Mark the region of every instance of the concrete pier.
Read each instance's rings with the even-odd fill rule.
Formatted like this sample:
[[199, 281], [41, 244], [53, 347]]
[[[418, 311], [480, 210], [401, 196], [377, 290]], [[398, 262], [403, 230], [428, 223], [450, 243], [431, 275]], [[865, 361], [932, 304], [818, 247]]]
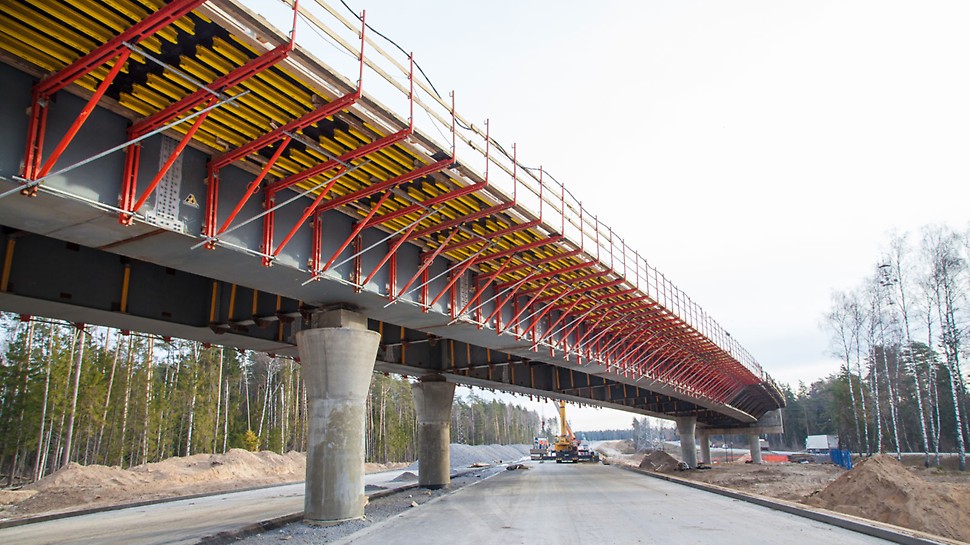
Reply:
[[305, 380], [309, 405], [308, 440], [304, 521], [313, 524], [332, 524], [346, 520], [362, 518], [364, 514], [365, 405], [381, 335], [368, 330], [366, 316], [344, 310], [333, 310], [315, 313], [311, 319], [311, 328], [298, 332], [296, 338]]
[[701, 463], [708, 465], [711, 465], [712, 461], [711, 456], [710, 439], [710, 435], [702, 432], [699, 436], [701, 456]]
[[427, 375], [412, 385], [412, 389], [418, 423], [419, 485], [425, 488], [434, 489], [446, 487], [450, 484], [450, 424], [455, 384], [447, 382], [442, 375]]
[[679, 417], [675, 419], [677, 424], [678, 433], [681, 439], [681, 452], [683, 461], [692, 469], [697, 468], [697, 458], [695, 438], [695, 434], [697, 418], [692, 415], [687, 417]]
[[756, 464], [762, 464], [762, 453], [760, 443], [760, 436], [755, 434], [748, 435], [750, 455], [751, 455], [751, 463]]

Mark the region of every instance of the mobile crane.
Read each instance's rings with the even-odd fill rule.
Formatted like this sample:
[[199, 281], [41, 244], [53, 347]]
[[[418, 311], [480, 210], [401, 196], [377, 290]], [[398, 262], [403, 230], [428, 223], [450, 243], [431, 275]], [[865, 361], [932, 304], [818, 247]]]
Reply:
[[565, 405], [565, 401], [559, 401], [560, 434], [556, 438], [554, 446], [555, 456], [557, 463], [570, 462], [578, 462], [578, 449], [579, 443], [576, 439], [566, 419]]
[[554, 447], [555, 457], [557, 463], [570, 462], [599, 462], [599, 455], [589, 449], [588, 445], [576, 438], [566, 418], [564, 401], [559, 401], [560, 435], [556, 436]]

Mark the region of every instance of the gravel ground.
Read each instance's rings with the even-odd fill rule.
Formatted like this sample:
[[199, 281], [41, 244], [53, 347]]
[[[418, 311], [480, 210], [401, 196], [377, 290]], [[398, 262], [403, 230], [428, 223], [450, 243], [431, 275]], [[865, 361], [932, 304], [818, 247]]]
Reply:
[[322, 543], [329, 543], [345, 537], [392, 517], [399, 515], [411, 509], [420, 509], [423, 504], [461, 488], [479, 482], [504, 470], [503, 467], [487, 468], [452, 479], [450, 488], [431, 491], [418, 488], [404, 491], [384, 497], [370, 500], [365, 509], [365, 516], [363, 520], [350, 521], [333, 526], [323, 527], [313, 526], [302, 523], [289, 524], [275, 530], [247, 537], [234, 543], [245, 545], [279, 545], [280, 541], [295, 545], [318, 545]]

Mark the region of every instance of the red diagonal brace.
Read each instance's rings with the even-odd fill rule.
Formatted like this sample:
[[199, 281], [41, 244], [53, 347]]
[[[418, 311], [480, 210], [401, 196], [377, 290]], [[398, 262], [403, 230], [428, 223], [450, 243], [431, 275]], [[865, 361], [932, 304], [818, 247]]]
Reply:
[[[507, 273], [513, 273], [528, 268], [542, 267], [543, 265], [571, 257], [582, 253], [582, 249], [575, 249], [564, 253], [552, 255], [535, 261], [526, 261], [522, 264], [508, 269]], [[551, 237], [543, 242], [547, 244], [560, 240], [563, 237]], [[553, 273], [564, 271], [562, 269], [551, 271]], [[519, 251], [525, 247], [518, 247], [513, 250]]]
[[284, 189], [326, 172], [338, 166], [363, 157], [371, 153], [392, 145], [408, 137], [412, 131], [410, 127], [384, 137], [347, 152], [338, 158], [322, 163], [298, 173], [291, 175], [267, 187], [266, 192], [274, 194]]
[[[484, 290], [499, 276], [512, 260], [511, 258], [505, 260], [499, 268], [488, 275], [486, 281], [478, 286], [475, 294], [462, 308], [455, 316], [462, 316], [468, 309], [472, 305], [484, 294]], [[470, 263], [477, 264], [477, 261], [473, 259]]]
[[[516, 232], [532, 228], [540, 224], [540, 220], [536, 220], [525, 223], [514, 225], [502, 230], [497, 231], [492, 233], [488, 233], [480, 238], [478, 237], [468, 239], [454, 244], [447, 251], [453, 251], [465, 248], [479, 242], [484, 238], [486, 240], [491, 240]], [[544, 239], [542, 243], [548, 243], [548, 239]], [[520, 245], [519, 250], [523, 249]]]
[[417, 227], [418, 223], [415, 222], [397, 239], [383, 258], [373, 270], [361, 284], [361, 285], [365, 285], [370, 282], [377, 273], [407, 240], [407, 235], [409, 234]]
[[[534, 342], [536, 346], [544, 342], [546, 338], [554, 333], [556, 328], [575, 308], [579, 303], [583, 301], [583, 297], [577, 297], [568, 307], [565, 311], [563, 311], [560, 315], [549, 327], [545, 334], [542, 335], [539, 339]], [[547, 308], [547, 309], [551, 310], [555, 308], [551, 303]], [[547, 313], [545, 308], [543, 313], [543, 314]]]
[[[221, 226], [214, 234], [215, 237], [226, 231], [246, 203], [258, 190], [262, 182], [285, 150], [291, 139], [289, 136], [285, 136], [281, 141], [277, 149], [271, 158], [264, 166], [257, 177], [251, 181], [243, 195]], [[210, 165], [210, 171], [212, 170]]]
[[129, 131], [129, 138], [135, 138], [159, 128], [178, 116], [193, 109], [211, 96], [211, 91], [220, 92], [226, 89], [233, 87], [278, 63], [286, 57], [293, 47], [293, 41], [291, 40], [253, 59], [215, 80], [205, 88], [201, 88], [188, 95], [157, 112], [133, 124]]
[[286, 133], [291, 133], [318, 122], [337, 113], [342, 110], [351, 107], [362, 95], [362, 85], [364, 65], [364, 48], [366, 44], [365, 32], [367, 27], [364, 17], [362, 17], [360, 54], [358, 58], [359, 62], [359, 78], [356, 90], [330, 102], [303, 116], [267, 133], [240, 147], [214, 158], [211, 162], [213, 169], [217, 171], [231, 163], [272, 143]]
[[[473, 257], [466, 259], [458, 270], [452, 272], [451, 278], [447, 284], [432, 301], [429, 302], [427, 306], [431, 307], [456, 283], [473, 264]], [[479, 252], [479, 253], [485, 250], [484, 246]]]
[[645, 335], [650, 334], [649, 330], [643, 329], [630, 329], [615, 332], [616, 337], [611, 345], [608, 345], [604, 354], [605, 357], [610, 358], [620, 354], [615, 360], [618, 361], [628, 352], [633, 348], [634, 344]]
[[[555, 243], [564, 238], [562, 235], [554, 235], [554, 236], [543, 238], [524, 245], [518, 245], [509, 249], [485, 255], [476, 259], [476, 264], [500, 258], [511, 256], [526, 251]], [[524, 268], [532, 268], [531, 263], [523, 267], [516, 267], [516, 270], [521, 270]], [[511, 269], [507, 272], [512, 272]]]
[[469, 186], [463, 187], [447, 193], [442, 194], [413, 205], [376, 217], [371, 220], [371, 225], [382, 224], [410, 214], [420, 210], [429, 208], [440, 203], [450, 200], [472, 193], [488, 185], [486, 181]]
[[492, 320], [513, 297], [515, 297], [517, 290], [528, 281], [532, 278], [528, 276], [518, 281], [518, 284], [511, 289], [510, 293], [503, 298], [501, 302], [497, 303], [492, 313], [482, 322], [486, 324]]
[[343, 251], [360, 233], [364, 229], [367, 220], [373, 216], [384, 204], [391, 194], [388, 189], [381, 197], [366, 216], [362, 220], [358, 221], [355, 227], [343, 243], [334, 253], [323, 267], [322, 271], [328, 270], [337, 258]]
[[[194, 135], [199, 129], [207, 117], [209, 113], [203, 113], [197, 117], [191, 128], [187, 132], [176, 147], [172, 152], [165, 163], [154, 176], [142, 195], [132, 206], [128, 211], [134, 214], [144, 205], [147, 200], [184, 150], [187, 145]], [[131, 215], [123, 213], [122, 224], [130, 224], [131, 219]], [[215, 100], [214, 96], [207, 102], [206, 107], [210, 106]]]
[[[583, 269], [595, 264], [595, 261], [585, 261], [580, 263], [562, 268], [550, 270], [535, 277], [535, 279], [542, 279], [557, 275], [571, 272]], [[582, 277], [574, 279], [563, 279], [563, 282], [572, 284], [579, 282], [589, 277]], [[553, 261], [560, 259], [558, 255]], [[547, 258], [539, 261], [545, 261], [551, 258]], [[499, 289], [505, 285], [498, 285]]]
[[[501, 334], [513, 324], [517, 322], [520, 317], [525, 313], [541, 294], [550, 286], [558, 280], [553, 278], [548, 281], [520, 310], [516, 313], [505, 327], [499, 329], [498, 333]], [[535, 280], [534, 276], [531, 280]], [[524, 295], [520, 293], [519, 296]]]
[[399, 292], [399, 295], [393, 300], [396, 301], [405, 295], [406, 295], [408, 289], [417, 279], [433, 262], [443, 251], [447, 245], [459, 231], [455, 228], [446, 238], [431, 254], [424, 259], [418, 270]]
[[[432, 164], [423, 166], [391, 179], [371, 185], [352, 193], [328, 201], [317, 206], [315, 212], [319, 213], [339, 207], [349, 203], [397, 186], [421, 177], [437, 172], [454, 164], [454, 159], [449, 158]], [[361, 220], [362, 228], [367, 227], [374, 214], [369, 214], [365, 220]]]
[[[535, 316], [533, 316], [531, 323], [528, 328], [523, 331], [522, 335], [525, 336], [535, 329], [542, 318], [554, 308], [552, 304], [548, 304]], [[573, 294], [573, 290], [567, 290], [559, 295], [558, 300], [569, 296]], [[580, 298], [577, 298], [577, 304]]]
[[[332, 188], [340, 177], [347, 169], [341, 166], [338, 171], [316, 197], [311, 205], [305, 208], [303, 213], [275, 250], [270, 246], [265, 249], [265, 253], [271, 253], [274, 258], [278, 255], [281, 250], [286, 246], [298, 230], [313, 213], [314, 208], [319, 204]], [[267, 200], [273, 200], [276, 194], [267, 191], [266, 196]]]
[[[42, 167], [37, 171], [35, 176], [27, 179], [42, 178], [47, 175], [88, 118], [115, 78], [127, 61], [131, 54], [131, 50], [125, 48], [118, 56], [116, 61], [93, 95], [88, 101]], [[39, 162], [39, 153], [35, 158]], [[40, 84], [41, 88], [44, 82]]]
[[477, 212], [435, 225], [421, 231], [415, 232], [411, 238], [420, 238], [428, 235], [455, 227], [464, 223], [476, 220], [508, 209], [512, 207], [513, 203], [505, 203], [495, 206], [486, 208]]
[[[579, 326], [583, 323], [584, 319], [578, 319], [564, 334], [558, 346], [562, 347], [572, 333], [577, 330]], [[607, 314], [601, 314], [596, 320], [588, 329], [590, 332], [594, 329], [606, 318]], [[573, 345], [575, 347], [579, 345], [582, 339], [578, 339]], [[584, 334], [583, 338], [585, 338]]]
[[[574, 288], [577, 290], [576, 293], [585, 293], [596, 290], [608, 288], [619, 284], [625, 282], [625, 279], [618, 279], [613, 281], [602, 284], [595, 285], [591, 286], [587, 286], [579, 288]], [[545, 296], [547, 297], [540, 298], [538, 302], [543, 302], [554, 299], [556, 296]]]

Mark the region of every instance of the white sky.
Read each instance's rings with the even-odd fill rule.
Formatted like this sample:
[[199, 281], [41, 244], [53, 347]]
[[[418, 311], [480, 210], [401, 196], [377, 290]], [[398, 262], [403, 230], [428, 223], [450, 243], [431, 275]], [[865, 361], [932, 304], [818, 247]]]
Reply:
[[[962, 228], [968, 225], [970, 134], [970, 3], [963, 1], [607, 1], [557, 1], [346, 0], [356, 10], [367, 9], [367, 22], [414, 54], [439, 91], [456, 90], [458, 110], [472, 120], [492, 119], [492, 135], [506, 145], [517, 142], [522, 164], [541, 164], [737, 338], [776, 380], [792, 383], [813, 381], [838, 369], [819, 324], [832, 290], [852, 288], [875, 269], [889, 230], [911, 231], [931, 222]], [[608, 417], [603, 410], [593, 411], [587, 422], [584, 411], [571, 410], [574, 429], [630, 425], [630, 414]]]

